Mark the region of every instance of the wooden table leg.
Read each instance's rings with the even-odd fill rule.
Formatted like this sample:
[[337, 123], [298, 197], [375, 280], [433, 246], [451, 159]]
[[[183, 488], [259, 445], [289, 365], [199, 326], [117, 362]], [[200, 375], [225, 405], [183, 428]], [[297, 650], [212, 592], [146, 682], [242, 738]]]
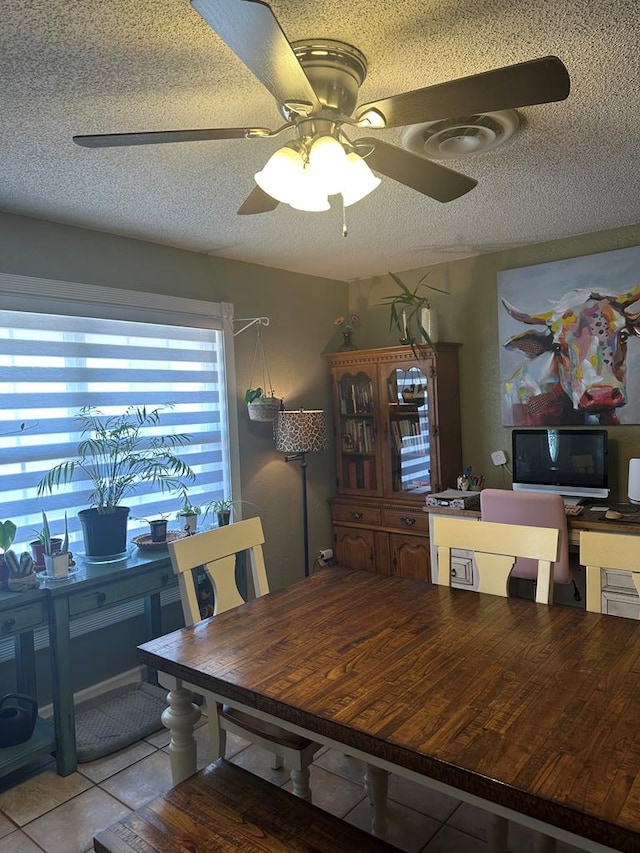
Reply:
[[180, 681], [174, 679], [174, 685], [170, 690], [168, 696], [169, 707], [164, 711], [161, 718], [164, 726], [170, 730], [171, 736], [169, 751], [173, 784], [176, 785], [196, 772], [196, 744], [193, 733], [195, 724], [201, 716], [200, 708], [193, 703], [193, 695], [190, 691], [183, 687]]

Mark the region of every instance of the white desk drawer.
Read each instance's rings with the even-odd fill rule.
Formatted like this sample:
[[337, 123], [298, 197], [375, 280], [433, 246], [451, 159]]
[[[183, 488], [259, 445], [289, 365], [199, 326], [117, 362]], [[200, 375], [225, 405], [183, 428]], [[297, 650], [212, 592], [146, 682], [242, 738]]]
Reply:
[[473, 566], [473, 557], [471, 553], [466, 551], [453, 549], [451, 556], [451, 574], [452, 586], [457, 587], [472, 586], [474, 581]]
[[640, 597], [627, 594], [618, 593], [608, 590], [603, 590], [602, 595], [602, 612], [606, 614], [640, 620]]

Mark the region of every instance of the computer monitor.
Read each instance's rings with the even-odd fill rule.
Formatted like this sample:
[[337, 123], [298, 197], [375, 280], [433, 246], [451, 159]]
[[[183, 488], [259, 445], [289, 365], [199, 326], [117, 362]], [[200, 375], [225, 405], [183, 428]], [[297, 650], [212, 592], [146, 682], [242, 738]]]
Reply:
[[569, 429], [550, 428], [546, 429], [514, 429], [512, 436], [513, 489], [556, 493], [568, 498], [590, 497], [595, 498], [605, 498], [609, 496], [608, 467], [608, 432], [603, 429]]

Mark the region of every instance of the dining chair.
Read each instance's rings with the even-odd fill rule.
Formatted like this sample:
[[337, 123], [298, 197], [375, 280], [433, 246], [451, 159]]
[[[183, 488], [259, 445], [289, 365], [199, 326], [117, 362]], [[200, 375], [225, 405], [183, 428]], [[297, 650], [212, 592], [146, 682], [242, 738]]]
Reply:
[[[553, 566], [553, 582], [563, 584], [572, 583], [578, 564], [577, 560], [572, 560], [569, 549], [568, 525], [562, 496], [556, 494], [498, 489], [484, 489], [480, 495], [481, 516], [483, 521], [487, 521], [555, 528], [560, 531], [560, 541], [558, 557]], [[537, 563], [533, 560], [520, 557], [516, 562], [510, 577], [537, 580]], [[553, 595], [552, 588], [550, 602]]]
[[604, 532], [580, 531], [580, 563], [586, 567], [586, 610], [594, 612], [602, 613], [602, 590], [604, 586], [616, 586], [615, 582], [607, 581], [606, 575], [608, 570], [629, 572], [631, 581], [640, 597], [640, 558], [638, 554], [638, 536]]
[[[185, 623], [189, 626], [201, 621], [199, 597], [194, 570], [202, 566], [211, 582], [214, 595], [214, 616], [246, 602], [238, 589], [236, 577], [236, 556], [243, 551], [247, 553], [254, 597], [259, 597], [269, 592], [269, 588], [262, 548], [265, 540], [260, 519], [251, 518], [167, 543], [173, 570], [177, 576]], [[235, 733], [270, 752], [275, 756], [273, 767], [278, 768], [283, 762], [290, 771], [294, 794], [311, 802], [310, 773], [309, 768], [315, 753], [322, 746], [283, 728], [267, 723], [250, 714], [217, 702], [215, 698], [196, 686], [183, 684], [189, 689], [204, 696], [208, 717], [211, 760], [225, 756], [227, 732]]]
[[[451, 586], [451, 553], [454, 548], [473, 552], [474, 570], [477, 574], [477, 592], [508, 597], [509, 578], [519, 558], [525, 558], [534, 562], [537, 579], [535, 601], [539, 604], [550, 604], [552, 598], [553, 576], [552, 565], [557, 561], [560, 537], [559, 528], [484, 521], [471, 522], [465, 518], [434, 515], [433, 535], [438, 561], [437, 584]], [[507, 853], [508, 822], [505, 818], [489, 813], [489, 850], [493, 853]], [[534, 850], [538, 853], [552, 853], [556, 847], [554, 839], [540, 833], [534, 833]]]

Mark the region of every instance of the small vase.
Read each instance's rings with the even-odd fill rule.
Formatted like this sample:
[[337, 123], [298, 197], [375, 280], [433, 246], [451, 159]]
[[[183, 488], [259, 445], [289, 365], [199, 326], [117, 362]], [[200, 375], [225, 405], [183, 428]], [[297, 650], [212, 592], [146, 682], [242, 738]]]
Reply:
[[64, 578], [69, 575], [70, 559], [70, 554], [67, 552], [57, 552], [51, 555], [45, 554], [44, 558], [46, 573], [46, 577], [57, 579]]
[[421, 311], [421, 324], [427, 333], [429, 338], [432, 343], [437, 343], [438, 339], [438, 332], [437, 315], [434, 308], [423, 308]]
[[356, 348], [352, 341], [352, 329], [342, 331], [343, 341], [342, 345], [340, 346], [340, 350], [355, 350]]

